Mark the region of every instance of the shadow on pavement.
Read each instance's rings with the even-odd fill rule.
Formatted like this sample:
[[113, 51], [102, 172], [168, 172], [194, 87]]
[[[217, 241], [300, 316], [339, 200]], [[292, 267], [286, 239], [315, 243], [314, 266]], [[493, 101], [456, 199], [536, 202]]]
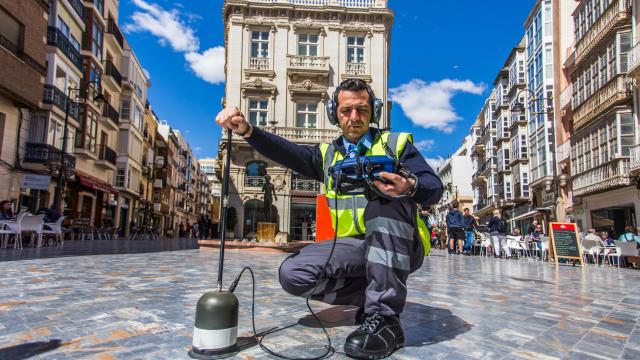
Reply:
[[0, 261], [11, 261], [74, 256], [99, 255], [125, 254], [144, 253], [198, 249], [199, 247], [196, 239], [162, 239], [157, 241], [153, 240], [83, 240], [65, 241], [63, 246], [46, 246], [38, 248], [8, 249], [0, 249]]
[[62, 346], [63, 342], [59, 339], [54, 339], [47, 342], [43, 342], [43, 341], [27, 343], [0, 349], [0, 359], [9, 359], [16, 360], [25, 359], [45, 353], [49, 351], [54, 350]]
[[[433, 307], [417, 303], [407, 302], [404, 311], [401, 316], [403, 327], [405, 334], [405, 347], [418, 347], [435, 344], [441, 342], [450, 340], [461, 334], [468, 332], [473, 326], [453, 314], [450, 310]], [[315, 313], [326, 328], [332, 328], [344, 326], [355, 326], [355, 315], [358, 308], [351, 306], [334, 306]], [[311, 314], [309, 314], [298, 320], [298, 324], [306, 327], [315, 328], [320, 327]]]

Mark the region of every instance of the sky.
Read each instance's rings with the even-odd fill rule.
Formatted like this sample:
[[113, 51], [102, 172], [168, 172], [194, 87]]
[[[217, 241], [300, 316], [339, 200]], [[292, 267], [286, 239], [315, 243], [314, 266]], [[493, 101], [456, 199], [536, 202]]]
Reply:
[[[425, 0], [389, 0], [388, 5], [395, 13], [390, 55], [389, 95], [393, 103], [391, 119], [393, 131], [406, 131], [414, 134], [414, 143], [432, 166], [436, 167], [459, 148], [491, 90], [493, 81], [512, 49], [524, 35], [524, 23], [536, 0], [494, 0], [488, 1], [466, 0], [445, 1]], [[120, 0], [119, 24], [140, 62], [150, 76], [151, 86], [148, 92], [149, 101], [159, 118], [166, 121], [185, 136], [197, 158], [215, 157], [221, 131], [214, 121], [224, 94], [224, 33], [222, 11], [223, 0]]]

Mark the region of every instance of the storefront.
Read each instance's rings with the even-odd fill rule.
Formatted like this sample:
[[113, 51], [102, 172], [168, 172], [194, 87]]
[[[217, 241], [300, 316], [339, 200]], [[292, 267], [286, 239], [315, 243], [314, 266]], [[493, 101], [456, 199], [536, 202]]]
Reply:
[[637, 227], [640, 204], [640, 198], [638, 195], [638, 190], [633, 186], [628, 186], [623, 188], [588, 196], [582, 196], [580, 205], [575, 206], [571, 216], [579, 225], [584, 224], [583, 231], [593, 228], [597, 231], [607, 231], [612, 237], [616, 238], [622, 234], [625, 226], [632, 226]]
[[89, 175], [76, 171], [76, 181], [71, 188], [71, 194], [72, 202], [71, 209], [73, 210], [69, 215], [74, 218], [89, 218], [91, 224], [98, 227], [105, 226], [112, 226], [116, 223], [114, 222], [117, 208], [115, 199], [119, 193], [107, 183]]

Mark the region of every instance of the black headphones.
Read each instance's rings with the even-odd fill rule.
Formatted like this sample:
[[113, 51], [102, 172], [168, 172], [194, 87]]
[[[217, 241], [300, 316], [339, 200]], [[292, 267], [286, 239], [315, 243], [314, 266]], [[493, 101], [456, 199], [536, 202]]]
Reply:
[[358, 79], [347, 79], [342, 82], [335, 90], [331, 98], [328, 102], [326, 106], [328, 118], [331, 124], [337, 126], [340, 124], [337, 116], [338, 100], [338, 94], [346, 87], [364, 87], [368, 94], [372, 111], [372, 115], [370, 123], [378, 125], [382, 114], [383, 101], [375, 96], [374, 92], [368, 84], [362, 80]]

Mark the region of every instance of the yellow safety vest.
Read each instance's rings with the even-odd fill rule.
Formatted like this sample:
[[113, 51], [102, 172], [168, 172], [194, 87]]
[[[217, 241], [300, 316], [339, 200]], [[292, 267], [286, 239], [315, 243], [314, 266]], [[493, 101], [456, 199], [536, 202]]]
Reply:
[[[330, 211], [333, 228], [335, 229], [338, 237], [351, 237], [365, 234], [364, 212], [367, 202], [367, 200], [364, 195], [339, 195], [333, 190], [332, 181], [329, 175], [329, 169], [339, 161], [343, 160], [344, 156], [336, 150], [333, 144], [323, 143], [320, 146], [324, 169], [324, 179], [325, 191]], [[381, 132], [374, 141], [370, 149], [367, 149], [366, 156], [372, 156], [387, 155], [386, 147], [397, 158], [399, 158], [406, 145], [407, 141], [412, 142], [412, 135], [408, 133], [399, 133]], [[423, 244], [425, 256], [429, 254], [430, 248], [430, 235], [427, 227], [420, 217], [418, 213], [416, 213], [419, 234]], [[336, 224], [337, 218], [339, 227], [336, 229]]]

